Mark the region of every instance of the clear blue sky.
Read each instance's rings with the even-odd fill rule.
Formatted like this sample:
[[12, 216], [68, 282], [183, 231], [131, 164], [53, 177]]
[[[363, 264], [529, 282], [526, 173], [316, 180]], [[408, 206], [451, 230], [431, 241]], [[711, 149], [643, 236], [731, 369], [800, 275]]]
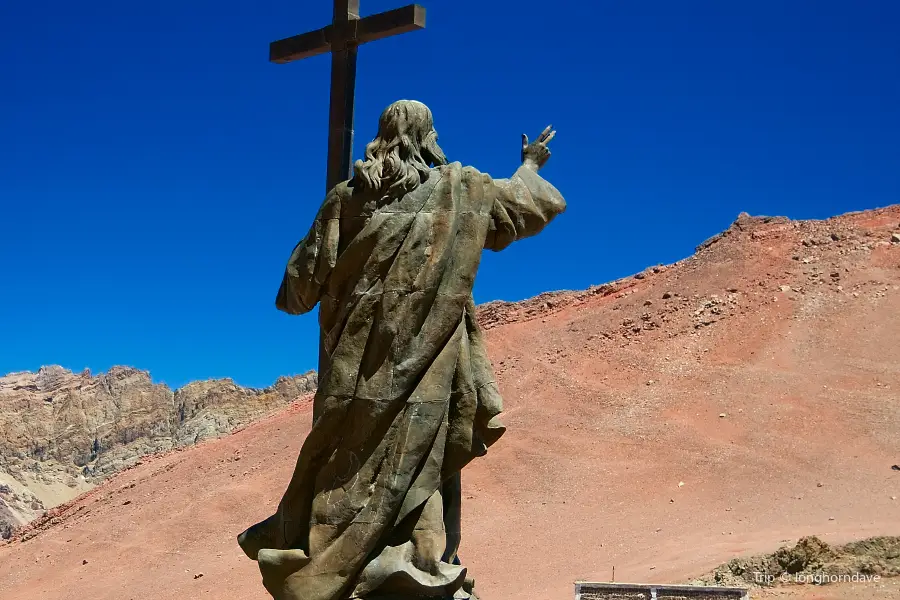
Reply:
[[[0, 360], [0, 373], [55, 364], [98, 372], [120, 363], [150, 370], [154, 379], [177, 386], [194, 379], [230, 376], [243, 385], [268, 386], [279, 376], [315, 367], [317, 313], [294, 318], [276, 311], [273, 302], [289, 252], [306, 230], [323, 197], [329, 61], [326, 55], [284, 66], [267, 63], [268, 42], [322, 26], [331, 19], [328, 0], [47, 2], [0, 4]], [[484, 258], [475, 291], [476, 301], [523, 299], [547, 290], [579, 289], [690, 255], [695, 245], [728, 226], [740, 212], [818, 218], [900, 202], [900, 3], [895, 0], [629, 1], [426, 0], [428, 29], [365, 45], [360, 51], [356, 117], [356, 156], [375, 131], [379, 112], [396, 98], [417, 98], [431, 105], [447, 156], [503, 177], [517, 167], [520, 133], [535, 135], [549, 122], [559, 130], [545, 175], [565, 194], [570, 209], [540, 236]], [[400, 6], [404, 0], [361, 0], [363, 15]]]

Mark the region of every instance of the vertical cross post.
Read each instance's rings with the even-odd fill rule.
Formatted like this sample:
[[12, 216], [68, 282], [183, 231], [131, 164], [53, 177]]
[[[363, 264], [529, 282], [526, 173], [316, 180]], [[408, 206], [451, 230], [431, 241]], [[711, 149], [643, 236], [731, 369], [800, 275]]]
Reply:
[[[337, 184], [350, 178], [352, 156], [354, 105], [357, 59], [356, 35], [337, 36], [330, 42], [332, 58], [329, 120], [328, 157], [326, 184], [326, 193]], [[350, 34], [350, 29], [359, 18], [359, 0], [335, 0], [333, 23], [335, 30], [345, 31]]]

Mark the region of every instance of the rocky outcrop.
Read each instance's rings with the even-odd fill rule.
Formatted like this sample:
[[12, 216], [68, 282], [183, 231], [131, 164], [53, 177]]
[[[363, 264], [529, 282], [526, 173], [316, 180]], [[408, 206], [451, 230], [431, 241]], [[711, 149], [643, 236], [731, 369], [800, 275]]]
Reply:
[[88, 370], [77, 374], [58, 366], [47, 366], [35, 373], [23, 372], [0, 377], [0, 536], [8, 536], [11, 529], [40, 515], [45, 509], [67, 500], [101, 480], [136, 463], [142, 456], [189, 445], [222, 435], [315, 390], [317, 380], [315, 372], [293, 377], [280, 377], [273, 386], [263, 389], [245, 388], [228, 379], [194, 382], [174, 391], [164, 384], [153, 383], [148, 372], [128, 367], [112, 367], [108, 373], [92, 376]]
[[725, 585], [747, 587], [769, 587], [789, 584], [806, 583], [819, 585], [840, 582], [878, 581], [879, 578], [900, 576], [900, 536], [882, 536], [870, 538], [838, 546], [831, 546], [815, 536], [808, 536], [800, 539], [794, 547], [784, 546], [770, 554], [735, 558], [701, 578], [694, 581], [694, 585]]

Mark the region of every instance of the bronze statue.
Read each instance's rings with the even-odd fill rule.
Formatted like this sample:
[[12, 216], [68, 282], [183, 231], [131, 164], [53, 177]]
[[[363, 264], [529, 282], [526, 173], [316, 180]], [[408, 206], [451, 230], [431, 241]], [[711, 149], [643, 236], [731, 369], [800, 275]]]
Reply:
[[381, 114], [377, 138], [366, 146], [365, 159], [356, 162], [354, 178], [331, 189], [306, 237], [293, 249], [277, 298], [276, 308], [292, 314], [309, 313], [317, 303], [327, 370], [321, 373], [313, 409], [313, 427], [302, 447], [290, 484], [275, 514], [237, 537], [244, 553], [258, 562], [266, 589], [276, 600], [415, 599], [475, 599], [473, 585], [457, 555], [460, 538], [460, 471], [471, 459], [483, 455], [505, 430], [498, 417], [503, 406], [475, 315], [472, 287], [483, 249], [500, 251], [516, 240], [534, 235], [565, 208], [564, 198], [537, 173], [551, 155], [546, 145], [556, 135], [549, 126], [532, 144], [522, 135], [522, 164], [511, 178], [497, 180], [461, 163], [448, 163], [438, 143], [430, 110], [420, 102], [400, 100]]

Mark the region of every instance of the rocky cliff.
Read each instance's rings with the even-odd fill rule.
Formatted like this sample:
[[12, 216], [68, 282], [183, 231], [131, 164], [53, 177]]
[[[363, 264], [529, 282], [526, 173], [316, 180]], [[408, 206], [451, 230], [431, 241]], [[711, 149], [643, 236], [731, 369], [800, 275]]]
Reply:
[[42, 514], [47, 509], [71, 498], [111, 475], [135, 464], [145, 455], [190, 445], [225, 434], [314, 390], [317, 382], [315, 373], [279, 378], [273, 386], [263, 389], [244, 388], [227, 379], [194, 382], [174, 391], [165, 385], [153, 383], [148, 372], [128, 367], [112, 367], [108, 373], [93, 376], [87, 371], [77, 374], [58, 366], [42, 367], [37, 373], [23, 372], [0, 377], [0, 537], [8, 537], [12, 529]]

